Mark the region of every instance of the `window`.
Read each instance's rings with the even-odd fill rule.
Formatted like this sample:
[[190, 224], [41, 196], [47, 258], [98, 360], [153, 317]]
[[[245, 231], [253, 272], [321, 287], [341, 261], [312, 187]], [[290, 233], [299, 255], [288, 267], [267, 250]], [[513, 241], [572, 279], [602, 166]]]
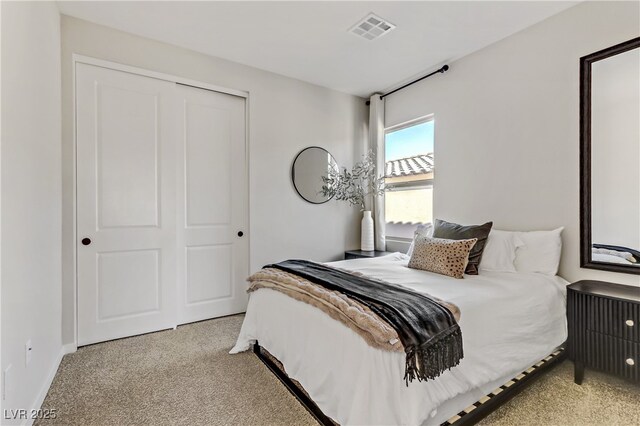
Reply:
[[385, 180], [386, 186], [385, 201], [386, 236], [393, 238], [411, 238], [418, 224], [432, 222], [433, 212], [434, 136], [434, 124], [433, 117], [424, 119], [388, 129], [385, 134]]

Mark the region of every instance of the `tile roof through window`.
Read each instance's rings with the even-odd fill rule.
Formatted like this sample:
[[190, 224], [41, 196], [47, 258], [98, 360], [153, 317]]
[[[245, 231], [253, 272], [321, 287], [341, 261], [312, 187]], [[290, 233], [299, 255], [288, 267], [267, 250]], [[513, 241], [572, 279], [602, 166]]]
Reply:
[[394, 160], [385, 162], [385, 177], [389, 177], [410, 176], [432, 172], [434, 167], [434, 157], [432, 152], [427, 154], [423, 154], [416, 156]]

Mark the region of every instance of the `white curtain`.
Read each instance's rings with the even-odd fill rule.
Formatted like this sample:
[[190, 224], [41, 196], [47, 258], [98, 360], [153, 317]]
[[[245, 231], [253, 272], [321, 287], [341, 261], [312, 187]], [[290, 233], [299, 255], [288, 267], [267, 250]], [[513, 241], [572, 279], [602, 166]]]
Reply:
[[[385, 171], [384, 127], [384, 100], [380, 98], [380, 94], [373, 94], [370, 99], [369, 132], [369, 149], [373, 150], [376, 158], [377, 168], [377, 175], [384, 175]], [[375, 234], [375, 250], [386, 251], [385, 226], [385, 214], [384, 195], [374, 196], [373, 205], [374, 224]]]

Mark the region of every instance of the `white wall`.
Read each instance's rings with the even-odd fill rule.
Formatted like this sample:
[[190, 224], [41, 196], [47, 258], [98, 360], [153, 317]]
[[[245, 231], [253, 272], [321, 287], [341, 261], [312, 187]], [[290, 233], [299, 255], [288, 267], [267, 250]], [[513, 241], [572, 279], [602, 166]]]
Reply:
[[367, 107], [362, 99], [253, 68], [129, 34], [70, 17], [62, 16], [63, 181], [63, 339], [66, 343], [74, 341], [73, 238], [73, 161], [72, 53], [80, 54], [250, 92], [249, 132], [250, 144], [250, 265], [252, 271], [268, 263], [293, 257], [309, 258], [323, 261], [342, 258], [344, 250], [359, 247], [359, 213], [354, 209], [334, 201], [321, 205], [308, 204], [297, 195], [290, 181], [291, 162], [302, 148], [312, 145], [322, 146], [330, 151], [340, 165], [351, 166], [355, 157], [361, 154], [366, 136]]
[[591, 125], [592, 213], [592, 239], [594, 243], [617, 245], [640, 250], [640, 49], [636, 49], [596, 62], [592, 66], [592, 115]]
[[[2, 2], [2, 31], [1, 162], [1, 285], [2, 297], [1, 316], [2, 338], [1, 344], [2, 370], [12, 365], [7, 378], [7, 398], [2, 404], [4, 410], [38, 408], [58, 365], [61, 355], [61, 180], [60, 157], [61, 130], [60, 97], [60, 21], [56, 3], [18, 3]], [[33, 342], [32, 361], [25, 367], [25, 343], [29, 338]], [[1, 419], [2, 424], [17, 423]]]
[[433, 113], [435, 114], [435, 154], [436, 162], [433, 216], [463, 223], [481, 223], [492, 219], [498, 229], [517, 230], [550, 229], [564, 225], [563, 241], [564, 245], [560, 274], [570, 281], [587, 278], [640, 285], [638, 276], [580, 269], [579, 264], [579, 57], [638, 36], [640, 32], [640, 11], [638, 2], [585, 2], [453, 63], [448, 73], [435, 76], [386, 98], [386, 127]]

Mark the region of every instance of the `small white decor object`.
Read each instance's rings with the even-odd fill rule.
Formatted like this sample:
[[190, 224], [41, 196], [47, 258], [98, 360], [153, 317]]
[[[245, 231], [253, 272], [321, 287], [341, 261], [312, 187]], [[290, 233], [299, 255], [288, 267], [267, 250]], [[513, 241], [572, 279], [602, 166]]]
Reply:
[[374, 224], [371, 211], [363, 211], [363, 218], [361, 224], [361, 251], [374, 251]]
[[323, 196], [340, 201], [347, 201], [350, 205], [359, 207], [364, 213], [361, 226], [361, 251], [371, 251], [375, 250], [374, 239], [374, 224], [370, 210], [365, 211], [366, 206], [371, 204], [371, 196], [378, 196], [384, 194], [385, 187], [384, 176], [376, 176], [376, 164], [374, 152], [369, 150], [362, 161], [355, 164], [350, 172], [345, 168], [330, 168], [326, 176], [322, 176], [323, 184], [321, 192]]

